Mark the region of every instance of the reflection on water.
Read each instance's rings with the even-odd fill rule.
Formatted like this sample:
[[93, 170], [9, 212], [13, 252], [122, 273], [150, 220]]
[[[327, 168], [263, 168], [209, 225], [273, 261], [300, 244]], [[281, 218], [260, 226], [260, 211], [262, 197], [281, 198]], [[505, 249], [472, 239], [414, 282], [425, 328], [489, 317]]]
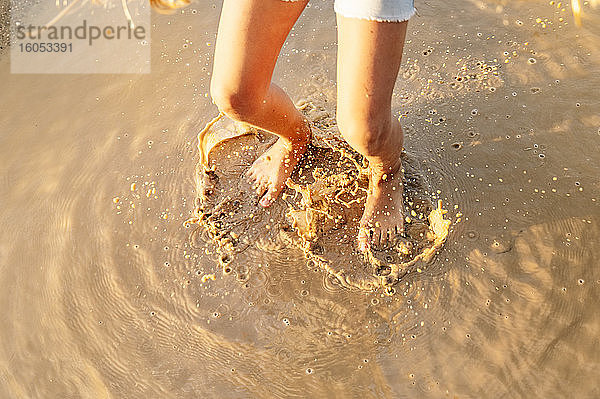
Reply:
[[[219, 1], [192, 5], [180, 15], [154, 17], [152, 75], [9, 75], [7, 56], [3, 56], [0, 131], [2, 171], [0, 265], [0, 397], [216, 397], [597, 397], [600, 363], [598, 306], [600, 278], [596, 265], [600, 250], [600, 153], [597, 146], [600, 139], [600, 12], [583, 3], [582, 29], [574, 26], [569, 5], [536, 1], [491, 2], [475, 1], [422, 3], [410, 27], [402, 73], [394, 97], [394, 108], [405, 125], [407, 151], [422, 160], [429, 181], [446, 203], [464, 215], [435, 261], [422, 274], [412, 274], [400, 283], [393, 297], [347, 290], [306, 263], [298, 249], [250, 248], [238, 256], [244, 273], [223, 274], [210, 247], [192, 247], [184, 223], [194, 209], [194, 168], [197, 161], [195, 134], [216, 111], [207, 94]], [[313, 0], [289, 38], [275, 74], [295, 99], [312, 96], [334, 105], [335, 27], [330, 1]]]

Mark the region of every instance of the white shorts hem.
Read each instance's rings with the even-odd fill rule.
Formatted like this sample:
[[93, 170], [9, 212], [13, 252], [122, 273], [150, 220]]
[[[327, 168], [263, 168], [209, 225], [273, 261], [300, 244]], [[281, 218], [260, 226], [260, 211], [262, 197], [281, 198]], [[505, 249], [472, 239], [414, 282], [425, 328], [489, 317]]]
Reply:
[[374, 16], [368, 15], [364, 15], [360, 13], [355, 13], [344, 10], [335, 10], [336, 13], [344, 17], [349, 18], [361, 19], [366, 20], [380, 22], [401, 22], [408, 21], [411, 17], [415, 15], [416, 11], [414, 8], [412, 10], [398, 14], [400, 15], [386, 16], [378, 15]]

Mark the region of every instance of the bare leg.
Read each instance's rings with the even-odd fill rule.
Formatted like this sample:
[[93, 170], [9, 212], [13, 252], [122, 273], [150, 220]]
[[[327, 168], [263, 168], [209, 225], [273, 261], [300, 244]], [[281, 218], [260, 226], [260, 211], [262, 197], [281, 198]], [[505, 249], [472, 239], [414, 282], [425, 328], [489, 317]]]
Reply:
[[247, 174], [257, 190], [261, 205], [268, 206], [277, 198], [310, 140], [310, 130], [308, 123], [281, 88], [271, 82], [273, 71], [280, 51], [288, 34], [309, 0], [286, 2], [279, 0], [225, 0], [223, 6], [219, 25], [211, 86], [211, 94], [219, 109], [235, 120], [241, 121], [278, 135], [278, 141], [252, 165]]
[[363, 215], [360, 222], [360, 230], [358, 238], [359, 249], [364, 250], [371, 245], [383, 247], [393, 242], [404, 228], [403, 204], [402, 168], [400, 159], [403, 143], [403, 135], [401, 127], [397, 119], [391, 115], [391, 98], [400, 65], [407, 25], [407, 21], [401, 22], [381, 22], [350, 18], [338, 15], [338, 59], [337, 63], [338, 95], [337, 119], [341, 133], [351, 146], [365, 156], [369, 162], [369, 190]]

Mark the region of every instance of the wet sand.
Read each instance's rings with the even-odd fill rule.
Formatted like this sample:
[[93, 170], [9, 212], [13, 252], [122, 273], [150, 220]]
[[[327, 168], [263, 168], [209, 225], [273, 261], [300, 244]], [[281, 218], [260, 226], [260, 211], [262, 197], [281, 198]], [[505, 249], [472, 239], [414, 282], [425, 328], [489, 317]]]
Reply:
[[[454, 217], [462, 212], [461, 222], [453, 225], [445, 245], [423, 272], [410, 274], [397, 283], [395, 295], [346, 288], [317, 267], [308, 267], [303, 250], [278, 246], [254, 246], [236, 255], [237, 271], [226, 274], [208, 237], [195, 238], [183, 222], [193, 216], [196, 196], [197, 133], [217, 112], [207, 93], [220, 2], [206, 1], [173, 16], [154, 16], [151, 75], [11, 75], [6, 52], [0, 58], [1, 223], [0, 262], [0, 398], [106, 397], [225, 398], [322, 397], [390, 398], [489, 397], [597, 397], [600, 368], [599, 329], [600, 277], [597, 266], [600, 249], [600, 96], [600, 10], [584, 6], [583, 27], [574, 27], [569, 7], [538, 1], [418, 3], [419, 15], [410, 22], [402, 70], [393, 99], [393, 109], [404, 124], [406, 152], [420, 161], [420, 171]], [[329, 1], [311, 1], [284, 48], [274, 77], [295, 99], [315, 98], [332, 113], [335, 102], [335, 18]]]

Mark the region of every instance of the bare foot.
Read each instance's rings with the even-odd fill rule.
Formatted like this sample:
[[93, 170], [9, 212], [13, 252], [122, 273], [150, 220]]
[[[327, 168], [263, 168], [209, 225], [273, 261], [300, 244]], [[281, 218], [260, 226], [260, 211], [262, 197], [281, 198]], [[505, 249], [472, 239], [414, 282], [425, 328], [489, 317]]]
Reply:
[[394, 244], [398, 238], [404, 231], [402, 167], [399, 159], [397, 164], [386, 173], [380, 168], [369, 168], [369, 189], [363, 215], [361, 219], [358, 237], [358, 249], [362, 252], [373, 246], [378, 247], [382, 249]]
[[246, 173], [254, 187], [260, 199], [259, 202], [261, 206], [266, 207], [270, 206], [276, 199], [285, 186], [286, 181], [291, 175], [295, 167], [302, 156], [305, 152], [310, 139], [310, 129], [308, 133], [302, 138], [295, 141], [291, 141], [281, 137], [262, 155], [255, 161]]

